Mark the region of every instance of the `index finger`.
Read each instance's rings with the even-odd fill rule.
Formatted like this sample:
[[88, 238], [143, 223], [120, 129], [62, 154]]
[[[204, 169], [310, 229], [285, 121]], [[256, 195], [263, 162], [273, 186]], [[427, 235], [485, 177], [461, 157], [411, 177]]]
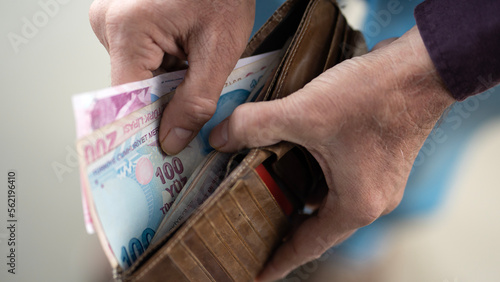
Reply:
[[226, 80], [233, 69], [238, 59], [243, 48], [239, 47], [232, 47], [226, 53], [215, 45], [210, 48], [206, 45], [202, 48], [194, 50], [188, 55], [189, 66], [183, 82], [178, 87], [174, 96], [167, 106], [163, 114], [160, 126], [160, 138], [162, 149], [169, 154], [176, 154], [185, 148], [207, 121], [212, 117], [215, 112], [218, 100]]

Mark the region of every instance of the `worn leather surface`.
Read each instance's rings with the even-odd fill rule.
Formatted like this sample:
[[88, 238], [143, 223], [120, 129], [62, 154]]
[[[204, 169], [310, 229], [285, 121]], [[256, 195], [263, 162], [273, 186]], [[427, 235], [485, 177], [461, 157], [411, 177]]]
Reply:
[[[117, 278], [126, 281], [253, 281], [275, 249], [282, 241], [288, 231], [290, 222], [254, 169], [263, 162], [270, 171], [298, 199], [303, 201], [318, 188], [322, 178], [321, 168], [307, 151], [290, 143], [282, 143], [264, 148], [252, 149], [224, 180], [214, 193], [186, 223], [170, 238], [162, 245], [146, 252], [127, 272], [119, 274]], [[268, 82], [263, 92], [262, 99], [279, 99], [296, 91], [322, 72], [337, 63], [356, 54], [362, 53], [366, 50], [361, 35], [350, 28], [333, 0], [290, 0], [281, 6], [248, 44], [243, 56], [247, 56], [278, 49], [293, 36], [284, 57], [275, 74]]]
[[129, 281], [195, 281], [252, 281], [277, 244], [284, 236], [287, 230], [288, 220], [254, 169], [272, 154], [267, 151], [255, 149], [250, 151], [245, 158], [237, 167], [223, 182], [218, 189], [167, 243], [131, 275], [123, 279]]

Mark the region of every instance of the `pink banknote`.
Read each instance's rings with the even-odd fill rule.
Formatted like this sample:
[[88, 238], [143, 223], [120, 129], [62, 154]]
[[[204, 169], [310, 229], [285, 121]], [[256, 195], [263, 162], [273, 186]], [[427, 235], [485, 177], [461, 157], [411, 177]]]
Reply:
[[[77, 138], [81, 139], [98, 129], [101, 128], [150, 105], [165, 95], [174, 91], [184, 78], [186, 70], [162, 74], [153, 78], [141, 81], [129, 83], [96, 91], [81, 94], [73, 96], [72, 100], [75, 117]], [[228, 78], [225, 84], [225, 88], [241, 80], [250, 74], [249, 69], [244, 67], [251, 64], [254, 71], [265, 68], [277, 53], [276, 51], [239, 60], [234, 70]], [[85, 193], [82, 193], [82, 201], [85, 225], [88, 233], [95, 233], [88, 206], [88, 201]], [[128, 138], [128, 134], [123, 134], [115, 142]], [[124, 124], [123, 131], [128, 130]], [[108, 139], [114, 136], [107, 136]], [[86, 188], [82, 186], [82, 191]]]

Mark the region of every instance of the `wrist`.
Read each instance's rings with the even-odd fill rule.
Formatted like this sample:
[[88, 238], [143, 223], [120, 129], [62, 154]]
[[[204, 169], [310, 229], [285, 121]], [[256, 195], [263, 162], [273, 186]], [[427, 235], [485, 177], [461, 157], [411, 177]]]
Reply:
[[393, 79], [392, 84], [396, 84], [395, 86], [402, 97], [406, 109], [411, 120], [420, 127], [432, 129], [435, 123], [441, 116], [446, 109], [455, 102], [438, 73], [428, 53], [417, 28], [413, 27], [399, 39], [383, 50], [388, 54], [389, 63], [392, 68], [392, 75], [388, 75], [386, 79]]

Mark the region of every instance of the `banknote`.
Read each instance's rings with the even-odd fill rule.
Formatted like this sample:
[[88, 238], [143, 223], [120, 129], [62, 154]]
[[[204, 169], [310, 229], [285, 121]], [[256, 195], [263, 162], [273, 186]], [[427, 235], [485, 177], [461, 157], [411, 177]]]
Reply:
[[76, 95], [72, 97], [73, 108], [75, 117], [77, 139], [89, 134], [93, 131], [106, 125], [122, 118], [135, 111], [156, 101], [162, 96], [175, 90], [182, 81], [186, 72], [187, 71], [183, 70], [170, 73], [166, 73], [150, 79], [145, 80], [112, 87], [97, 91]]
[[167, 216], [176, 198], [183, 189], [194, 170], [212, 150], [208, 142], [208, 135], [213, 127], [226, 117], [240, 104], [252, 98], [257, 93], [253, 89], [258, 85], [259, 79], [266, 73], [268, 66], [249, 73], [243, 78], [225, 87], [218, 102], [216, 113], [184, 151], [175, 156], [168, 156], [163, 153], [157, 140], [162, 109], [171, 97], [166, 95], [155, 102], [80, 139], [77, 144], [83, 176], [86, 180], [84, 184], [96, 230], [109, 258], [113, 265], [118, 264], [126, 270], [150, 244], [163, 218]]
[[[175, 90], [185, 77], [186, 70], [179, 71], [162, 74], [153, 78], [141, 81], [126, 84], [88, 93], [79, 94], [72, 97], [73, 108], [75, 116], [77, 139], [87, 135], [96, 129], [100, 128], [133, 112], [156, 101], [162, 96]], [[224, 86], [228, 86], [242, 79], [249, 73], [257, 71], [266, 66], [277, 56], [278, 51], [263, 54], [250, 57], [239, 60], [234, 70], [227, 79]]]
[[[173, 204], [169, 213], [162, 221], [151, 243], [155, 244], [159, 242], [166, 236], [187, 220], [194, 211], [214, 192], [216, 187], [218, 187], [226, 173], [226, 165], [232, 155], [214, 151], [213, 150], [197, 168], [186, 184], [186, 189], [183, 189]], [[254, 100], [279, 62], [279, 57], [276, 57], [276, 61], [272, 62], [264, 73], [263, 78], [259, 80], [245, 102], [249, 102]], [[219, 116], [214, 116], [199, 133], [202, 135], [209, 134], [212, 128], [219, 123], [231, 113], [228, 112]], [[230, 112], [234, 109], [231, 107], [227, 107]], [[222, 102], [224, 97], [220, 97]], [[202, 138], [208, 138], [208, 135]]]
[[[112, 150], [117, 146], [134, 135], [144, 127], [153, 122], [159, 123], [164, 109], [167, 104], [173, 96], [173, 92], [161, 97], [156, 101], [131, 113], [126, 117], [93, 131], [93, 133], [84, 137], [79, 139], [78, 144], [81, 150], [85, 165], [90, 164]], [[213, 116], [200, 131], [205, 147], [207, 153], [212, 150], [208, 142], [208, 136], [212, 128], [226, 117], [239, 105], [256, 95], [250, 96], [251, 91], [256, 87], [260, 79], [266, 72], [269, 68], [266, 66], [261, 66], [261, 62], [256, 62], [243, 68], [245, 72], [244, 77], [224, 86], [223, 90], [217, 104], [216, 112]]]
[[[144, 108], [172, 93], [182, 81], [186, 71], [184, 70], [160, 75], [151, 79], [126, 84], [88, 93], [76, 95], [72, 99], [75, 116], [77, 136], [80, 138], [89, 134], [95, 130], [101, 128], [138, 110], [143, 109], [144, 118], [136, 121], [134, 125], [136, 129], [138, 123], [148, 119], [148, 115], [161, 114], [164, 104], [148, 110]], [[224, 88], [230, 87], [248, 76], [266, 69], [269, 65], [278, 55], [278, 51], [275, 51], [239, 60], [234, 70], [225, 82]], [[85, 151], [87, 162], [97, 158], [111, 149], [111, 143], [118, 144], [130, 136], [132, 132], [127, 136], [123, 135], [116, 136], [116, 132], [106, 136], [100, 136], [96, 144], [90, 144]], [[87, 202], [86, 194], [82, 192], [82, 201], [85, 226], [88, 233], [95, 233]], [[82, 191], [85, 185], [81, 183]], [[170, 98], [164, 101], [168, 102]]]
[[[175, 90], [184, 78], [187, 70], [181, 70], [162, 74], [150, 79], [124, 84], [96, 91], [75, 95], [72, 98], [76, 124], [77, 138], [87, 135], [94, 130], [123, 117], [132, 112], [157, 100], [163, 95]], [[235, 80], [241, 79], [241, 75], [249, 70], [242, 68], [255, 62], [260, 61], [261, 65], [265, 65], [277, 52], [270, 52], [253, 56], [246, 58], [240, 59], [235, 66], [235, 70], [241, 69], [239, 73], [233, 71], [226, 81], [226, 85]], [[266, 60], [262, 60], [268, 57], [270, 57]]]
[[188, 178], [204, 157], [202, 145], [198, 138], [194, 139], [185, 150], [175, 156], [168, 156], [163, 153], [158, 141], [159, 123], [152, 123], [99, 159], [95, 162], [86, 167], [87, 184], [91, 192], [91, 201], [95, 209], [95, 214], [98, 218], [97, 232], [101, 231], [105, 236], [106, 242], [101, 242], [105, 246], [109, 246], [114, 258], [126, 270], [144, 251], [149, 245], [161, 221], [186, 183]]
[[186, 188], [182, 190], [170, 208], [169, 214], [164, 218], [150, 244], [156, 244], [163, 238], [177, 227], [181, 225], [216, 189], [222, 181], [225, 175], [226, 170], [226, 166], [232, 154], [218, 152], [213, 150], [196, 169], [193, 174], [189, 179], [185, 186]]
[[[82, 160], [80, 163], [85, 166], [93, 162], [112, 150], [119, 144], [123, 142], [135, 134], [145, 125], [159, 119], [166, 104], [171, 99], [172, 94], [161, 97], [158, 101], [128, 115], [126, 119], [121, 119], [110, 125], [103, 127], [92, 134], [80, 139], [78, 143], [80, 152], [80, 156]], [[82, 193], [82, 203], [85, 225], [88, 233], [95, 233], [94, 226], [88, 205], [89, 200], [86, 193]], [[80, 178], [85, 179], [85, 172], [80, 168]], [[81, 182], [81, 190], [85, 190], [86, 186], [86, 182]]]

